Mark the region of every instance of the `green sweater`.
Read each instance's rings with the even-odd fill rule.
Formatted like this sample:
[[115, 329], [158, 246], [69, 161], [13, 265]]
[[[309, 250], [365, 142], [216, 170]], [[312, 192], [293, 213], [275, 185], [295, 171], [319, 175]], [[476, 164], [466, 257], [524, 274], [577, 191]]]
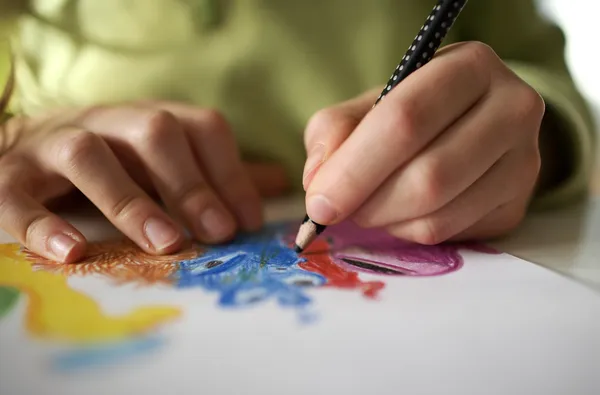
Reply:
[[[219, 109], [231, 123], [244, 153], [248, 157], [276, 160], [284, 164], [298, 187], [305, 157], [302, 141], [303, 127], [314, 112], [384, 83], [434, 5], [433, 1], [393, 0], [46, 0], [32, 1], [0, 0], [3, 32], [10, 37], [16, 64], [16, 90], [10, 110], [31, 115], [57, 106], [82, 106], [154, 98], [182, 101]], [[487, 43], [526, 81], [539, 91], [561, 119], [566, 136], [565, 157], [571, 159], [569, 176], [556, 187], [538, 194], [535, 202], [543, 207], [561, 204], [580, 196], [586, 189], [593, 152], [593, 127], [590, 113], [575, 87], [565, 64], [563, 34], [557, 27], [541, 17], [531, 0], [471, 0], [444, 43], [475, 39]], [[8, 64], [9, 52], [4, 50], [4, 65]]]

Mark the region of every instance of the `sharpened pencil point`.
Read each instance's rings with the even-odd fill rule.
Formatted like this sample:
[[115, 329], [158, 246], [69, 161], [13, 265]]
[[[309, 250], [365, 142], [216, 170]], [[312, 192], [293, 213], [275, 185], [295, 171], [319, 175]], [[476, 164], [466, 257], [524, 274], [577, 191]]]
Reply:
[[317, 236], [325, 230], [325, 226], [316, 223], [310, 219], [307, 215], [303, 221], [298, 232], [295, 242], [295, 252], [300, 253], [307, 249]]

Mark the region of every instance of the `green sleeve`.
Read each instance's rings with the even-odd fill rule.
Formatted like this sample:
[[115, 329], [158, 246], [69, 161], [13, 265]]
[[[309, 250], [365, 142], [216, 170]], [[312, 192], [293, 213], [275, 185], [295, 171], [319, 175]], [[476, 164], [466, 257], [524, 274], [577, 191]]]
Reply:
[[[8, 82], [11, 69], [11, 61], [10, 36], [19, 13], [25, 10], [26, 2], [22, 0], [0, 0], [0, 99]], [[4, 111], [0, 111], [0, 122], [6, 119], [6, 114]]]
[[544, 156], [542, 150], [542, 173], [545, 167], [557, 168], [556, 164], [567, 171], [564, 176], [548, 187], [539, 189], [532, 203], [532, 207], [536, 209], [554, 208], [574, 201], [582, 197], [587, 193], [595, 148], [595, 129], [589, 107], [576, 87], [568, 69], [565, 58], [565, 37], [560, 28], [543, 16], [536, 7], [534, 0], [487, 0], [485, 1], [470, 1], [465, 8], [456, 26], [462, 41], [474, 40], [481, 41], [491, 46], [515, 73], [540, 93], [546, 102], [548, 118], [556, 119], [561, 125], [551, 125], [545, 121], [540, 134], [540, 139], [546, 138], [565, 143], [556, 155]]

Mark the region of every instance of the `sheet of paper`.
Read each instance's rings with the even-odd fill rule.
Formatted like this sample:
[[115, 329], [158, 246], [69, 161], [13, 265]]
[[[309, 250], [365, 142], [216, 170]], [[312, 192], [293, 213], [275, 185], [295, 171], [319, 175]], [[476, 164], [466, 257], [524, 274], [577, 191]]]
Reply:
[[399, 394], [600, 394], [600, 296], [588, 289], [543, 268], [478, 245], [449, 245], [426, 247], [402, 243], [376, 231], [363, 231], [349, 224], [329, 228], [301, 257], [295, 254], [290, 246], [299, 221], [270, 225], [260, 234], [242, 236], [230, 245], [214, 247], [192, 245], [173, 257], [150, 257], [126, 241], [114, 240], [92, 244], [88, 259], [79, 265], [61, 265], [38, 257], [13, 244], [0, 244], [0, 394], [190, 394]]

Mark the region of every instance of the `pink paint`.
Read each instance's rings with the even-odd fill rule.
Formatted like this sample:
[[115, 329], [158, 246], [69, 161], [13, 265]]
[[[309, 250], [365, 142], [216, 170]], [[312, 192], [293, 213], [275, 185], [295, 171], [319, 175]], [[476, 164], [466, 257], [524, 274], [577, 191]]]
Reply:
[[363, 229], [350, 222], [345, 222], [338, 225], [330, 226], [321, 236], [329, 241], [329, 255], [334, 263], [348, 270], [370, 273], [393, 275], [418, 276], [431, 276], [445, 274], [458, 270], [463, 264], [463, 259], [459, 252], [460, 249], [467, 249], [485, 253], [498, 253], [490, 248], [475, 243], [447, 244], [428, 246], [402, 241], [381, 230], [375, 229]]

